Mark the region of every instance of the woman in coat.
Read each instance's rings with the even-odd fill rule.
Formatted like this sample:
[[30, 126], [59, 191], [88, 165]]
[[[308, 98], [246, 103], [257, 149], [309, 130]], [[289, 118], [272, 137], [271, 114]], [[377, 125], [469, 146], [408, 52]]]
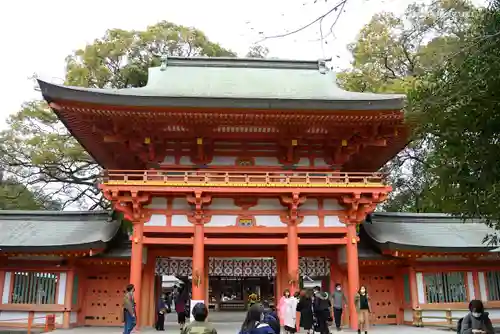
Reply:
[[290, 296], [289, 290], [285, 297], [283, 309], [284, 327], [286, 333], [291, 334], [296, 333], [296, 319], [298, 299], [294, 296]]
[[367, 290], [365, 286], [361, 286], [358, 292], [355, 297], [355, 303], [356, 309], [358, 316], [358, 334], [364, 330], [364, 333], [367, 334], [370, 324], [370, 319], [371, 307], [370, 298], [368, 294]]
[[297, 305], [297, 311], [300, 312], [300, 327], [304, 328], [307, 334], [309, 334], [312, 332], [313, 324], [313, 308], [311, 294], [307, 291], [303, 291], [300, 296], [299, 301]]

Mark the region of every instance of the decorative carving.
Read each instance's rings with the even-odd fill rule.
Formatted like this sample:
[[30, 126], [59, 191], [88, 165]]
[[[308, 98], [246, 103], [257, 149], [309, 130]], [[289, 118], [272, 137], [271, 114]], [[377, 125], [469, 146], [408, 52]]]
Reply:
[[258, 198], [254, 197], [238, 197], [234, 199], [234, 204], [239, 207], [240, 207], [245, 210], [247, 210], [252, 207], [256, 206], [258, 203]]
[[196, 269], [193, 274], [192, 277], [192, 282], [196, 285], [194, 286], [199, 287], [201, 284], [201, 275], [199, 271], [199, 270]]
[[339, 202], [347, 209], [345, 215], [341, 221], [345, 223], [352, 223], [357, 224], [363, 222], [368, 214], [374, 211], [377, 205], [382, 202], [386, 200], [388, 195], [387, 193], [376, 193], [366, 194], [354, 193], [350, 195], [342, 195]]
[[143, 207], [151, 202], [151, 196], [150, 194], [137, 191], [128, 191], [108, 190], [104, 189], [103, 192], [104, 197], [113, 203], [115, 209], [123, 213], [125, 218], [133, 223], [144, 223], [150, 219], [152, 213], [147, 209]]
[[253, 216], [241, 215], [237, 217], [237, 219], [236, 226], [243, 227], [250, 227], [255, 226], [255, 219]]
[[288, 278], [288, 284], [291, 285], [297, 285], [299, 281], [299, 271], [297, 268], [297, 270], [290, 272], [289, 271]]
[[306, 196], [300, 196], [301, 193], [295, 192], [290, 196], [282, 196], [281, 199], [284, 204], [288, 206], [289, 210], [288, 214], [280, 217], [283, 222], [290, 224], [299, 224], [303, 220], [303, 216], [299, 215], [298, 207], [306, 201]]
[[193, 195], [186, 195], [187, 202], [194, 205], [194, 210], [192, 214], [188, 219], [191, 223], [196, 224], [204, 224], [210, 221], [210, 216], [205, 214], [203, 210], [203, 205], [211, 203], [211, 196], [207, 194], [208, 195], [203, 195], [201, 191], [195, 191]]

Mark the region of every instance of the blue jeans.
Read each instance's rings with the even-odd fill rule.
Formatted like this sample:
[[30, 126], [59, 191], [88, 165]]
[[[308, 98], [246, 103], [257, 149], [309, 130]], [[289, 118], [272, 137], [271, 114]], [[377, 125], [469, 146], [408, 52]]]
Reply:
[[136, 325], [136, 320], [135, 316], [134, 316], [128, 312], [129, 311], [124, 310], [124, 329], [123, 334], [130, 334]]

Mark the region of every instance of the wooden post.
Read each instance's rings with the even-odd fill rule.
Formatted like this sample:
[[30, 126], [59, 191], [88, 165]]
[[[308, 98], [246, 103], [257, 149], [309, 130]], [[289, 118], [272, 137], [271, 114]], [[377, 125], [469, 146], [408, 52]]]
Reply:
[[299, 288], [299, 262], [298, 245], [298, 241], [297, 226], [295, 221], [289, 223], [288, 228], [288, 238], [287, 251], [288, 287], [292, 296]]
[[136, 327], [140, 329], [140, 313], [141, 295], [142, 273], [143, 251], [143, 246], [142, 242], [143, 234], [143, 222], [133, 222], [133, 226], [132, 247], [130, 264], [130, 283], [134, 285], [135, 290], [134, 297], [136, 305], [136, 319], [137, 323]]
[[191, 309], [197, 303], [201, 302], [204, 303], [205, 299], [205, 293], [204, 286], [207, 284], [204, 281], [205, 258], [204, 251], [204, 227], [202, 222], [196, 222], [194, 226], [194, 238], [192, 264], [192, 288]]
[[356, 308], [355, 303], [355, 297], [359, 288], [359, 265], [358, 260], [357, 237], [356, 228], [357, 224], [353, 223], [347, 223], [347, 241], [346, 245], [347, 263], [347, 268], [349, 292], [348, 296], [349, 298], [349, 306], [348, 304], [350, 324], [351, 329], [357, 329], [358, 325], [358, 320]]

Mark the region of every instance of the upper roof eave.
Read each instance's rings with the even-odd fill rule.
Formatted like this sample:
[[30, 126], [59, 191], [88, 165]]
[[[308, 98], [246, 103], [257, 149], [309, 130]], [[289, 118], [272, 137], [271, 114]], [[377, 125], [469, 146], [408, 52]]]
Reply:
[[181, 96], [163, 95], [147, 87], [124, 89], [97, 89], [58, 85], [38, 79], [39, 87], [46, 102], [67, 101], [105, 106], [125, 106], [160, 108], [176, 107], [233, 108], [263, 110], [320, 110], [324, 111], [333, 110], [373, 111], [386, 110], [402, 110], [405, 104], [405, 97], [401, 95], [384, 95], [378, 94], [346, 92], [345, 97], [341, 99], [297, 98], [283, 98], [279, 96], [260, 97], [236, 96], [220, 96], [198, 95], [194, 94]]

